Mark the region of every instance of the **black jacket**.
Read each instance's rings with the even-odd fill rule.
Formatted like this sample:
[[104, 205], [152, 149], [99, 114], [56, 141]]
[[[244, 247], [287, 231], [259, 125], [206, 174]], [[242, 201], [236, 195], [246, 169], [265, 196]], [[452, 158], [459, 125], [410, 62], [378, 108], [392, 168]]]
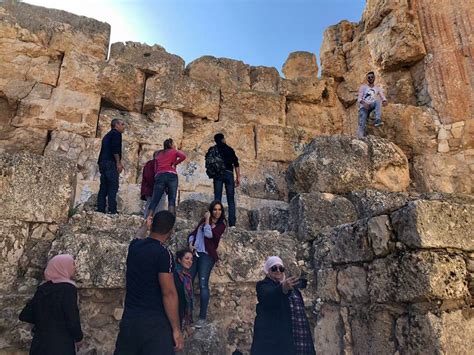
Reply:
[[288, 295], [283, 293], [281, 284], [267, 277], [263, 280], [258, 282], [256, 286], [258, 302], [256, 309], [257, 314], [255, 320], [253, 341], [251, 351], [251, 355], [263, 355], [267, 354], [290, 355], [295, 353], [292, 331], [292, 326], [291, 313]]
[[111, 129], [103, 138], [101, 144], [101, 148], [98, 160], [98, 164], [99, 163], [107, 161], [111, 161], [116, 162], [114, 154], [118, 154], [121, 159], [122, 155], [122, 133], [115, 129]]
[[224, 143], [220, 143], [216, 145], [221, 156], [224, 161], [225, 166], [227, 171], [233, 171], [235, 167], [239, 167], [239, 162], [237, 157], [233, 148]]
[[33, 333], [33, 338], [30, 351], [30, 355], [62, 355], [75, 354], [75, 342], [82, 340], [83, 336], [80, 323], [79, 310], [77, 304], [77, 291], [76, 287], [68, 283], [57, 283], [47, 282], [38, 287], [34, 296], [27, 304], [18, 317], [20, 320], [34, 324]]

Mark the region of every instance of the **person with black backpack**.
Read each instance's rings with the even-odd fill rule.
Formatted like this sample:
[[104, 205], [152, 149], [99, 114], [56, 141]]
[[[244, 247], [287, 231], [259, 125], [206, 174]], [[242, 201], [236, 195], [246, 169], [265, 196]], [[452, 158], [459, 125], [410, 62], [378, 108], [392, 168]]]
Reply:
[[[238, 159], [233, 148], [232, 148], [226, 144], [224, 135], [220, 132], [214, 136], [214, 139], [217, 145], [210, 147], [205, 157], [206, 174], [213, 180], [214, 194], [214, 199], [221, 202], [224, 184], [225, 186], [228, 206], [229, 222], [229, 226], [235, 226], [236, 222], [235, 188], [240, 185], [240, 171]], [[236, 175], [234, 180], [234, 168]]]

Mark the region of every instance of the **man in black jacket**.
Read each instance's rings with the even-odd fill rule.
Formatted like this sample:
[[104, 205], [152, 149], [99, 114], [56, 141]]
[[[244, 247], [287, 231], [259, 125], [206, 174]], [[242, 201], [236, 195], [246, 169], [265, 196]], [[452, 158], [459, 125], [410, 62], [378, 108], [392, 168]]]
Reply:
[[[216, 145], [225, 165], [225, 172], [220, 176], [213, 179], [214, 195], [215, 200], [221, 201], [222, 197], [223, 187], [225, 185], [229, 217], [229, 226], [235, 226], [236, 222], [235, 188], [240, 185], [240, 171], [239, 162], [234, 150], [234, 149], [227, 145], [223, 133], [219, 133], [214, 136], [214, 138]], [[233, 172], [235, 168], [236, 176], [235, 181]]]
[[113, 214], [117, 214], [117, 206], [116, 197], [119, 187], [119, 176], [123, 169], [124, 168], [121, 160], [122, 156], [122, 134], [125, 130], [125, 122], [119, 119], [113, 119], [111, 122], [111, 130], [103, 137], [98, 162], [100, 174], [100, 187], [98, 195], [97, 207], [97, 211], [104, 213], [106, 212], [106, 205], [108, 205], [108, 213]]

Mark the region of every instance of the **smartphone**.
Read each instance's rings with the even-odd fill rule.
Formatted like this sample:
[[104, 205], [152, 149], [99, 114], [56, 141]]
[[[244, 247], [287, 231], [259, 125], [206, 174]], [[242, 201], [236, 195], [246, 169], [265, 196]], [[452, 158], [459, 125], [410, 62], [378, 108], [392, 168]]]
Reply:
[[308, 280], [305, 278], [300, 278], [298, 281], [297, 285], [295, 287], [299, 289], [305, 289], [307, 286]]

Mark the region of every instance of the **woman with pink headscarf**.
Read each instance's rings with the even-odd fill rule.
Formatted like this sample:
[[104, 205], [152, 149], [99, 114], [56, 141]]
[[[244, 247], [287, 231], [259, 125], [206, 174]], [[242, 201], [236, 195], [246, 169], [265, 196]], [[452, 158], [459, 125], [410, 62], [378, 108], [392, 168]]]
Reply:
[[298, 289], [299, 281], [297, 277], [286, 277], [284, 264], [279, 256], [271, 256], [266, 261], [263, 268], [266, 275], [265, 279], [258, 282], [256, 288], [258, 301], [254, 326], [254, 333], [251, 351], [251, 355], [315, 355], [314, 345], [308, 320], [306, 316], [302, 295]]
[[75, 272], [75, 266], [73, 256], [66, 254], [55, 256], [49, 261], [45, 270], [44, 275], [46, 281], [39, 286], [34, 296], [27, 304], [20, 314], [19, 320], [34, 324], [33, 331], [33, 338], [30, 350], [30, 355], [63, 355], [76, 354], [76, 350], [75, 343], [81, 341], [83, 337], [80, 322], [79, 311], [77, 303], [77, 290], [76, 285], [72, 278]]

